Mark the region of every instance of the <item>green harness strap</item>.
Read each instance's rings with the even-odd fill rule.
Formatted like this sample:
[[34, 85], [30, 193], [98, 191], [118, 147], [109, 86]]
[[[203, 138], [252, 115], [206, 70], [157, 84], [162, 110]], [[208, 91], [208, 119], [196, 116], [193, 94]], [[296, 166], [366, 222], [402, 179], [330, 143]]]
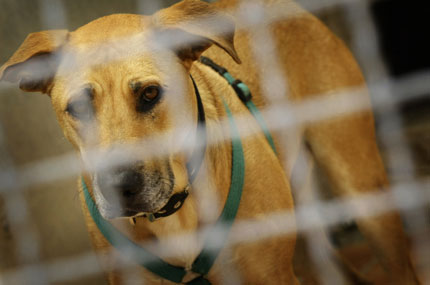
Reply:
[[[204, 277], [206, 277], [221, 250], [210, 246], [212, 244], [225, 243], [239, 207], [244, 183], [245, 167], [244, 153], [238, 129], [236, 125], [232, 114], [227, 104], [223, 101], [224, 106], [228, 117], [232, 140], [232, 162], [231, 183], [228, 196], [222, 212], [216, 223], [206, 234], [204, 246], [202, 251], [192, 265], [191, 271], [200, 275], [200, 276], [186, 283], [190, 285], [207, 285], [211, 283]], [[171, 265], [167, 263], [131, 240], [102, 217], [95, 204], [90, 194], [83, 177], [81, 180], [87, 206], [93, 219], [103, 236], [120, 252], [144, 267], [151, 272], [167, 280], [177, 283], [183, 283], [183, 279], [187, 273], [186, 268]], [[217, 65], [207, 58], [203, 57], [200, 60], [211, 67], [225, 78], [234, 89], [239, 97], [244, 103], [256, 120], [262, 129], [268, 142], [275, 153], [276, 151], [273, 139], [261, 114], [251, 100], [251, 93], [248, 87], [242, 82], [236, 79], [223, 68]]]
[[242, 82], [238, 82], [228, 71], [222, 75], [229, 83], [236, 90], [235, 86], [240, 89], [243, 93], [246, 99], [244, 100], [240, 97], [257, 122], [260, 126], [265, 136], [273, 151], [276, 153], [276, 149], [274, 141], [264, 120], [259, 110], [251, 100], [251, 94], [250, 90], [247, 85]]
[[[227, 114], [232, 138], [232, 164], [231, 183], [229, 193], [223, 210], [218, 220], [211, 230], [208, 231], [202, 251], [193, 264], [191, 271], [202, 275], [186, 284], [200, 285], [211, 284], [208, 280], [204, 278], [208, 273], [220, 251], [209, 246], [215, 242], [211, 239], [216, 238], [216, 242], [219, 243], [221, 238], [223, 244], [226, 240], [230, 230], [221, 230], [230, 227], [233, 223], [239, 207], [244, 182], [245, 168], [245, 164], [244, 155], [239, 133], [232, 114], [225, 101], [224, 104]], [[187, 272], [184, 268], [170, 265], [142, 247], [132, 241], [102, 217], [95, 204], [90, 194], [87, 185], [82, 177], [82, 185], [85, 197], [86, 204], [93, 219], [103, 236], [117, 249], [123, 254], [127, 256], [153, 273], [172, 282], [181, 283]]]
[[208, 58], [203, 56], [200, 57], [200, 62], [210, 67], [215, 71], [225, 78], [235, 91], [238, 96], [248, 109], [256, 120], [260, 126], [267, 140], [275, 154], [277, 153], [274, 141], [266, 124], [263, 117], [258, 109], [252, 101], [252, 96], [249, 88], [246, 84], [239, 80], [234, 78], [226, 69], [218, 65]]
[[[230, 189], [222, 212], [216, 223], [207, 234], [206, 244], [216, 244], [220, 242], [220, 237], [223, 243], [226, 242], [229, 231], [223, 229], [230, 229], [233, 223], [238, 210], [243, 189], [245, 172], [245, 160], [239, 132], [233, 118], [233, 116], [229, 108], [225, 102], [223, 102], [226, 110], [229, 121], [229, 126], [231, 130], [232, 148], [232, 168]], [[192, 271], [203, 275], [207, 275], [220, 251], [219, 249], [211, 249], [211, 247], [205, 246], [202, 251], [193, 264]]]

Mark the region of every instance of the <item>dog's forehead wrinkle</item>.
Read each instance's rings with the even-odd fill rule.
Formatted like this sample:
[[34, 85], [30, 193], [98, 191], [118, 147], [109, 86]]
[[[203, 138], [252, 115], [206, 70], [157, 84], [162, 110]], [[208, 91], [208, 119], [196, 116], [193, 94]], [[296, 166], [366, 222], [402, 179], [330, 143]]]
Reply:
[[[111, 39], [115, 39], [129, 37], [139, 34], [146, 30], [151, 23], [149, 17], [141, 15], [129, 14], [115, 14], [103, 17], [102, 17], [91, 22], [79, 28], [75, 31], [71, 33], [71, 42], [76, 44], [83, 43], [97, 43], [104, 42]], [[123, 18], [126, 17], [126, 20]]]
[[[84, 73], [99, 69], [108, 66], [117, 66], [121, 65], [129, 68], [140, 65], [151, 66], [157, 66], [160, 60], [154, 61], [153, 59], [154, 55], [148, 47], [143, 44], [145, 36], [142, 34], [137, 35], [114, 40], [106, 40], [95, 43], [71, 43], [62, 50], [62, 59], [58, 73], [63, 76], [69, 77], [80, 76]], [[165, 57], [162, 54], [160, 58]]]

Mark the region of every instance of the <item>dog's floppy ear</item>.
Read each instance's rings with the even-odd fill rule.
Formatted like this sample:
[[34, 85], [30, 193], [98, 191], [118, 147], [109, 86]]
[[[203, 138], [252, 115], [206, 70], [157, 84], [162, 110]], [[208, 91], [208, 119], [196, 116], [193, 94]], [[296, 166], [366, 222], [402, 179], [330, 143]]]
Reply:
[[234, 47], [233, 38], [234, 38], [235, 24], [232, 17], [220, 11], [210, 4], [197, 0], [185, 0], [168, 8], [161, 10], [152, 16], [154, 25], [156, 29], [168, 43], [174, 46], [180, 58], [191, 65], [192, 62], [200, 57], [201, 53], [213, 44], [215, 44], [225, 50], [237, 63], [241, 62]]
[[38, 91], [46, 93], [57, 69], [59, 56], [58, 52], [60, 47], [64, 44], [68, 36], [68, 30], [48, 30], [29, 34], [22, 44], [9, 60], [0, 68], [0, 82], [2, 80], [14, 83], [19, 83], [19, 87], [25, 91], [34, 92]]

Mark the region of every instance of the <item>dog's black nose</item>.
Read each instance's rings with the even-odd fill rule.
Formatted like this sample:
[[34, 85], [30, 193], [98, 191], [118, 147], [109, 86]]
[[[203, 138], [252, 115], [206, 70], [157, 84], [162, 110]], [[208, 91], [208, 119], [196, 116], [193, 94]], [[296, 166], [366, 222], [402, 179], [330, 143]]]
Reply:
[[103, 171], [97, 174], [97, 183], [104, 198], [110, 203], [116, 205], [120, 204], [121, 205], [127, 204], [127, 201], [134, 198], [141, 190], [143, 187], [143, 175], [139, 172], [133, 169], [128, 168], [126, 169], [111, 170]]

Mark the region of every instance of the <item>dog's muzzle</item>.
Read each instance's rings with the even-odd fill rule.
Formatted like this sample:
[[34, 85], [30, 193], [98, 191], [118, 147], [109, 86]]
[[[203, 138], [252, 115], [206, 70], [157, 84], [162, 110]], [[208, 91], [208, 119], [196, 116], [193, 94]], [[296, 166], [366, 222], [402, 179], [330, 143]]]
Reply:
[[101, 213], [106, 218], [131, 217], [147, 212], [151, 213], [158, 210], [167, 202], [171, 194], [173, 182], [165, 183], [162, 181], [170, 179], [161, 177], [161, 174], [157, 172], [151, 174], [145, 173], [138, 167], [130, 167], [126, 168], [121, 168], [104, 170], [96, 173], [93, 178], [94, 192], [94, 196], [98, 207]]

